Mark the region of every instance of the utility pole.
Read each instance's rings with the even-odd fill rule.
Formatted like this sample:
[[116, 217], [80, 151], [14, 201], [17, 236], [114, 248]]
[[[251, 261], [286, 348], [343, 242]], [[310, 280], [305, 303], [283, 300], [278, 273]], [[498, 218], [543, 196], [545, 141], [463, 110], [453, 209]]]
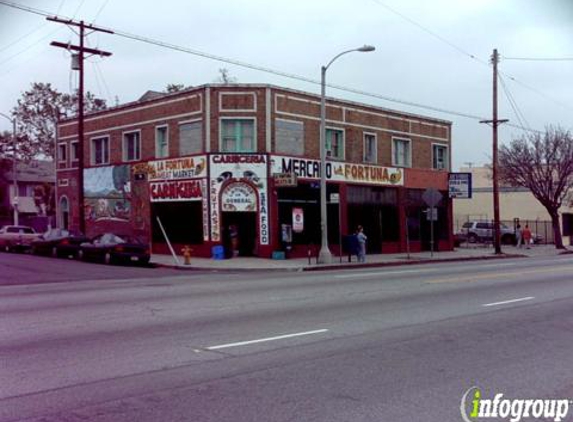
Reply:
[[73, 70], [79, 70], [78, 107], [78, 154], [79, 158], [78, 163], [78, 205], [79, 227], [80, 232], [85, 234], [85, 216], [84, 193], [84, 94], [84, 64], [85, 54], [96, 55], [104, 57], [110, 57], [112, 53], [96, 49], [88, 48], [84, 46], [86, 34], [86, 29], [95, 32], [101, 32], [113, 34], [113, 31], [97, 27], [91, 24], [87, 24], [83, 21], [78, 21], [62, 19], [55, 17], [46, 17], [47, 20], [71, 26], [79, 27], [79, 46], [53, 41], [50, 45], [57, 47], [78, 52], [78, 68]]
[[498, 125], [509, 121], [506, 119], [498, 119], [498, 95], [497, 91], [498, 69], [499, 56], [497, 49], [494, 49], [492, 57], [493, 71], [493, 120], [488, 120], [480, 121], [480, 123], [492, 124], [493, 134], [492, 175], [493, 181], [493, 200], [494, 222], [494, 231], [493, 235], [495, 254], [501, 254], [500, 221], [499, 198], [498, 164]]

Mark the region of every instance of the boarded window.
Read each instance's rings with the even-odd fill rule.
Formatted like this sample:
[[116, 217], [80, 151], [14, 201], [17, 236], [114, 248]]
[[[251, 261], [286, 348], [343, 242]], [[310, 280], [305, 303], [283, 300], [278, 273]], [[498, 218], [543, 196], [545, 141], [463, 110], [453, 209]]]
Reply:
[[203, 152], [202, 135], [202, 122], [195, 122], [191, 123], [179, 124], [179, 151], [181, 156], [195, 154]]
[[304, 155], [304, 126], [303, 122], [290, 121], [277, 119], [275, 122], [275, 152], [289, 155]]

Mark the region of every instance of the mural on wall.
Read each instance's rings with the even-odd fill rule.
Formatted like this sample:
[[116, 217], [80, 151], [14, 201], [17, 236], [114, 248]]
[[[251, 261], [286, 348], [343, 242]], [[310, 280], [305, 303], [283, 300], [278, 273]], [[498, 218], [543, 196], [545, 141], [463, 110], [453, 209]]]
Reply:
[[102, 221], [129, 221], [131, 212], [131, 193], [130, 170], [128, 165], [119, 165], [84, 169], [84, 190], [85, 212], [86, 220], [95, 222]]

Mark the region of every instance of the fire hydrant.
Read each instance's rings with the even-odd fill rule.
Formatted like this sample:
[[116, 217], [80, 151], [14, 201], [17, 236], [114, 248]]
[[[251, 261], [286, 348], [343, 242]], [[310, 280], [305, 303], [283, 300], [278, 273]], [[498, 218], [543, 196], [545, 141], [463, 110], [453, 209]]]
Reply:
[[189, 245], [185, 245], [182, 249], [181, 251], [184, 259], [184, 265], [191, 265], [191, 255], [192, 249]]

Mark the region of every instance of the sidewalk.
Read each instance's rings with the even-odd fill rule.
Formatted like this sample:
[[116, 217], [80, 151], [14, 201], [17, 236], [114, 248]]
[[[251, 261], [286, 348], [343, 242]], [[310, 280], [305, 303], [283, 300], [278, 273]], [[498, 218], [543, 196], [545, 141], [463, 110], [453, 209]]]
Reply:
[[350, 264], [347, 256], [342, 257], [342, 263], [337, 255], [331, 264], [316, 264], [316, 259], [312, 258], [310, 265], [307, 258], [296, 258], [284, 260], [276, 260], [252, 257], [242, 257], [223, 260], [215, 260], [207, 258], [191, 257], [191, 265], [183, 265], [183, 257], [178, 257], [180, 264], [176, 263], [171, 255], [164, 255], [154, 254], [151, 258], [151, 263], [159, 266], [193, 270], [232, 271], [305, 271], [326, 270], [361, 267], [374, 267], [404, 265], [424, 263], [472, 260], [543, 256], [555, 256], [565, 253], [573, 253], [573, 251], [558, 250], [552, 245], [536, 245], [528, 249], [523, 248], [519, 249], [513, 246], [502, 246], [502, 255], [495, 255], [492, 247], [481, 246], [457, 248], [453, 251], [441, 252], [435, 252], [432, 257], [430, 252], [411, 253], [409, 259], [406, 253], [366, 255], [366, 263], [358, 263], [354, 255]]

